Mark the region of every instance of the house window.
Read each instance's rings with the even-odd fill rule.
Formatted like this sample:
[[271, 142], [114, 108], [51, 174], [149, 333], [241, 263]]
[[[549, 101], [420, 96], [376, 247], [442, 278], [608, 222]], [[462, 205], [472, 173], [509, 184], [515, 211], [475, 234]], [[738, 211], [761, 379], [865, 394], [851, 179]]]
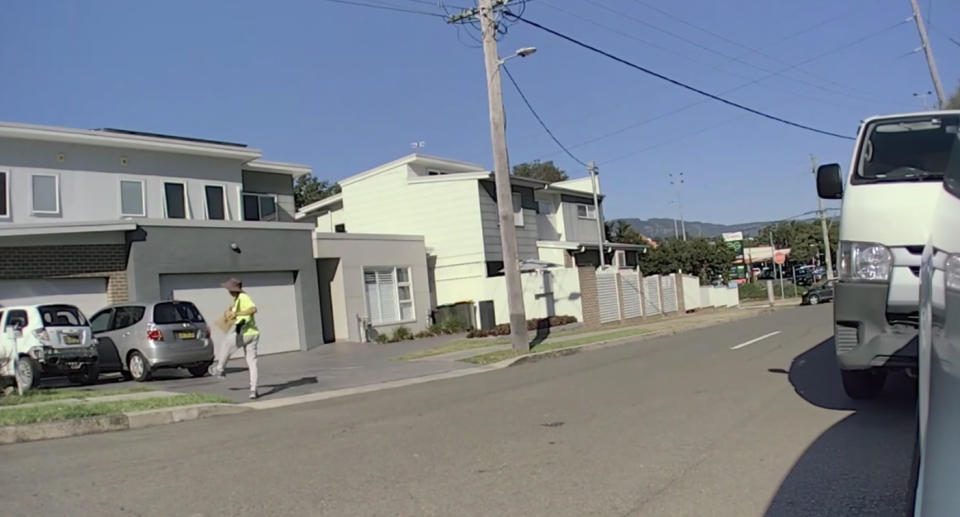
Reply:
[[59, 179], [57, 175], [36, 174], [32, 176], [32, 212], [38, 214], [60, 214], [59, 186]]
[[277, 220], [277, 196], [269, 194], [258, 194], [244, 193], [242, 197], [243, 201], [243, 210], [244, 220], [251, 221], [273, 221]]
[[596, 211], [596, 207], [592, 205], [582, 204], [577, 205], [577, 214], [579, 218], [586, 219], [597, 219]]
[[628, 268], [626, 260], [626, 255], [625, 250], [615, 250], [615, 263], [617, 267], [622, 268]]
[[226, 220], [225, 190], [223, 186], [213, 185], [207, 185], [204, 187], [205, 193], [205, 202], [207, 219], [214, 220]]
[[409, 267], [390, 267], [388, 268], [364, 268], [364, 282], [368, 317], [373, 325], [380, 325], [415, 321], [415, 316]]
[[9, 206], [9, 177], [7, 171], [0, 171], [0, 217], [10, 217]]
[[120, 180], [120, 194], [121, 216], [128, 216], [145, 217], [144, 182], [139, 180]]
[[512, 193], [512, 199], [513, 209], [515, 226], [520, 227], [524, 225], [522, 202], [521, 194], [517, 193]]
[[334, 228], [335, 233], [346, 233], [346, 231], [345, 224], [340, 223], [342, 224], [336, 224]]
[[185, 184], [181, 183], [164, 183], [164, 192], [165, 214], [167, 218], [176, 219], [185, 219], [187, 216], [187, 204]]

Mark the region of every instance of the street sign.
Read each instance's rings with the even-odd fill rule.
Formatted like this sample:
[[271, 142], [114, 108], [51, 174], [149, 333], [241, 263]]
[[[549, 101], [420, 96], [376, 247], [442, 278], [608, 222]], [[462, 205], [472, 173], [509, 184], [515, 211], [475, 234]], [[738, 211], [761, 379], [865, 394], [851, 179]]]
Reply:
[[786, 261], [786, 254], [781, 252], [776, 252], [774, 258], [774, 262], [779, 265], [783, 265]]

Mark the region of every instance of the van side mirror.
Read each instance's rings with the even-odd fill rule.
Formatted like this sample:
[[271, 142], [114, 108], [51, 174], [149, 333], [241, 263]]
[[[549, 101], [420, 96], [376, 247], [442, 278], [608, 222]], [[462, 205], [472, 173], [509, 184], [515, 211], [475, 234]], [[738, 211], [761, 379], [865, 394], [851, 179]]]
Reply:
[[826, 199], [841, 199], [843, 192], [843, 181], [841, 175], [841, 169], [839, 164], [826, 164], [817, 168], [817, 189], [819, 197]]

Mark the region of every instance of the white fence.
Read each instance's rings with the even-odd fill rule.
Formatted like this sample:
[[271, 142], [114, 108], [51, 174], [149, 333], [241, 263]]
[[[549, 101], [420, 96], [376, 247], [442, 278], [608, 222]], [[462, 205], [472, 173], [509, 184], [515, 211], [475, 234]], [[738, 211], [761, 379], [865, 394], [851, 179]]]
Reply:
[[653, 275], [643, 278], [643, 294], [644, 314], [647, 316], [657, 315], [662, 313], [660, 286], [660, 279], [659, 275]]
[[642, 301], [641, 280], [640, 275], [635, 272], [620, 272], [622, 295], [622, 313], [624, 319], [636, 318], [643, 315]]
[[700, 307], [704, 308], [713, 307], [733, 307], [739, 305], [739, 292], [738, 288], [720, 287], [702, 286], [700, 289]]
[[701, 307], [701, 301], [699, 281], [698, 277], [687, 275], [682, 275], [683, 306], [686, 311], [697, 309]]
[[619, 301], [618, 285], [616, 272], [599, 272], [597, 275], [597, 289], [600, 319], [601, 324], [614, 321], [621, 319]]
[[664, 314], [676, 312], [679, 310], [678, 295], [678, 291], [675, 279], [675, 275], [667, 275], [661, 277], [661, 284], [662, 288], [661, 297], [662, 310]]

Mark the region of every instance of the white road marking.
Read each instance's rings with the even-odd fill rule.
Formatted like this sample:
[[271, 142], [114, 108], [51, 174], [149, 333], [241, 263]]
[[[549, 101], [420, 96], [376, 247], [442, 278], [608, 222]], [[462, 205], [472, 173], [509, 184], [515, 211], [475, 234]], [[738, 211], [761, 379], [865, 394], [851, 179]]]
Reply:
[[764, 335], [750, 340], [734, 346], [729, 349], [731, 350], [736, 350], [750, 345], [773, 336], [777, 335], [781, 333], [781, 331], [775, 331]]

